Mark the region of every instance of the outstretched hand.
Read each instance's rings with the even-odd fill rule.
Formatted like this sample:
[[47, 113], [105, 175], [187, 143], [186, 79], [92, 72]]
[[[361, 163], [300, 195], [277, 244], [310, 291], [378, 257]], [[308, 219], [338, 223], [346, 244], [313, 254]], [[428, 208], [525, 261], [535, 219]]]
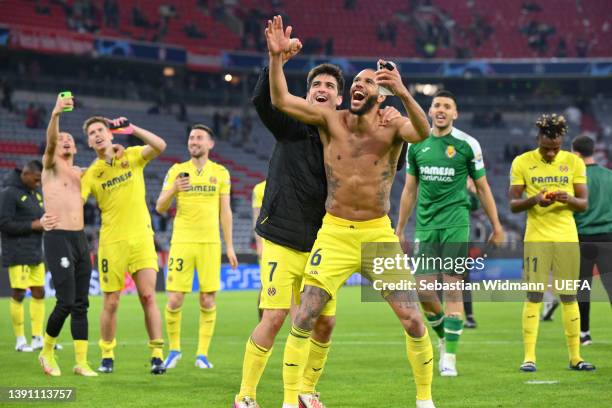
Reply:
[[[406, 88], [402, 81], [399, 71], [398, 71], [397, 67], [391, 70], [384, 68], [377, 70], [376, 73], [375, 81], [378, 86], [384, 87], [388, 89], [395, 95], [401, 94], [403, 92], [407, 92]], [[383, 64], [387, 62], [383, 60], [379, 60], [379, 64]]]
[[[290, 51], [292, 48], [291, 40], [290, 36], [293, 28], [289, 25], [285, 30], [283, 27], [282, 17], [278, 15], [273, 17], [273, 20], [268, 20], [267, 25], [265, 30], [265, 34], [269, 52], [272, 56], [277, 56]], [[295, 48], [297, 45], [294, 40]], [[301, 49], [301, 43], [299, 45]]]

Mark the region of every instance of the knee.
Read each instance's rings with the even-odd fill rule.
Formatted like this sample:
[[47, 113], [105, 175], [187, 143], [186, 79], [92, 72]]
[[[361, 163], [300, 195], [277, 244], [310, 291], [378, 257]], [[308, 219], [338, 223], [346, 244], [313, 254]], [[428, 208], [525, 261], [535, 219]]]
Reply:
[[23, 301], [25, 297], [25, 291], [23, 290], [19, 290], [13, 289], [12, 294], [12, 299], [19, 303], [23, 302]]
[[139, 296], [140, 302], [144, 309], [150, 307], [155, 304], [155, 296], [154, 292], [150, 292], [152, 293], [143, 293], [139, 294]]
[[289, 311], [282, 309], [276, 310], [266, 309], [263, 316], [263, 320], [268, 326], [273, 333], [278, 333], [283, 325], [287, 315]]
[[544, 294], [540, 292], [528, 292], [527, 295], [527, 300], [530, 302], [535, 303], [539, 303], [543, 301], [543, 298]]
[[328, 342], [331, 338], [332, 333], [336, 323], [336, 319], [335, 316], [320, 316], [317, 320], [314, 327], [314, 334], [313, 336], [316, 340], [324, 342]]
[[214, 308], [216, 304], [215, 301], [215, 292], [206, 293], [204, 292], [200, 294], [200, 304], [201, 308], [209, 310]]
[[32, 297], [36, 299], [44, 299], [45, 295], [44, 287], [32, 287], [31, 289]]
[[66, 315], [71, 314], [75, 307], [75, 303], [73, 299], [59, 299], [57, 303], [56, 307], [62, 314]]
[[113, 297], [109, 297], [105, 298], [104, 303], [104, 311], [109, 312], [107, 313], [115, 314], [117, 311], [119, 304], [119, 298], [114, 296]]
[[82, 316], [87, 314], [87, 312], [89, 304], [88, 299], [83, 299], [85, 300], [78, 300], [74, 305], [72, 309], [72, 314], [78, 316]]
[[183, 303], [184, 297], [183, 293], [179, 292], [170, 292], [168, 298], [167, 307], [171, 310], [176, 310], [182, 307]]
[[295, 315], [294, 321], [294, 325], [303, 329], [308, 330], [312, 330], [315, 320], [318, 316], [313, 309], [309, 308], [300, 307]]

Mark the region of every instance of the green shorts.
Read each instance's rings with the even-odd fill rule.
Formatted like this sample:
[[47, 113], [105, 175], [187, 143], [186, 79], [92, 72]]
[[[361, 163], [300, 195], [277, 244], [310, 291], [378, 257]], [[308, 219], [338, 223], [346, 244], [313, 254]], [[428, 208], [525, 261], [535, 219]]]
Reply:
[[414, 247], [412, 253], [412, 257], [421, 259], [420, 267], [415, 270], [415, 275], [422, 275], [442, 273], [453, 275], [461, 275], [466, 271], [464, 265], [465, 260], [469, 252], [469, 244], [470, 230], [469, 226], [460, 226], [441, 229], [419, 230], [415, 231]]

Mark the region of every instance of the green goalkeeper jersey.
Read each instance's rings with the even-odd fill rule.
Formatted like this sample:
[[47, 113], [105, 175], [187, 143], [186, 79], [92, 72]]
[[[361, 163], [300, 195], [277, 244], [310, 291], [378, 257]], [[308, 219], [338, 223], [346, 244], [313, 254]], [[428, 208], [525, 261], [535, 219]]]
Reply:
[[449, 227], [470, 226], [470, 203], [468, 191], [466, 187], [468, 174], [474, 181], [486, 174], [480, 145], [476, 139], [454, 127], [449, 134], [441, 136], [430, 135], [427, 139], [417, 144], [409, 144], [407, 154], [407, 164], [406, 171], [417, 178], [419, 187], [418, 192], [416, 230], [442, 229]]

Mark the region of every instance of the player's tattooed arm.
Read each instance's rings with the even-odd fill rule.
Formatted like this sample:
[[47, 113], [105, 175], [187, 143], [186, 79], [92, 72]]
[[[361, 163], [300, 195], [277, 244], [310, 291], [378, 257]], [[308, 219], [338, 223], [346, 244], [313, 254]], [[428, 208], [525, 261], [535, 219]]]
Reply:
[[44, 168], [49, 169], [53, 167], [54, 163], [54, 156], [60, 132], [59, 127], [59, 117], [65, 108], [70, 108], [74, 106], [73, 97], [62, 98], [62, 97], [58, 95], [55, 106], [54, 106], [47, 129], [46, 136], [46, 145], [43, 157], [43, 164]]

